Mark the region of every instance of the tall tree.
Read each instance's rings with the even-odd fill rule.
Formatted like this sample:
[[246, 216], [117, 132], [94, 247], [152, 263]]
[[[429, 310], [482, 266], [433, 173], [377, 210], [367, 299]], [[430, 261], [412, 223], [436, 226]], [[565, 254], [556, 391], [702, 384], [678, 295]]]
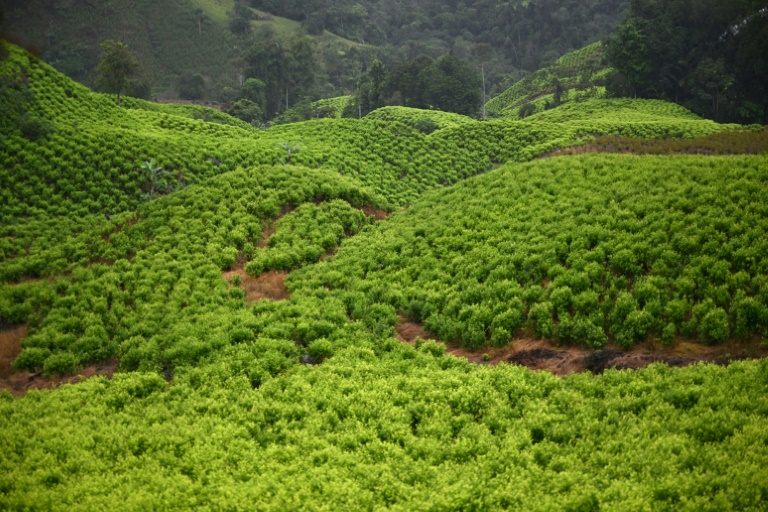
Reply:
[[97, 69], [98, 76], [96, 81], [109, 92], [117, 94], [117, 105], [121, 106], [121, 95], [130, 83], [130, 79], [138, 73], [139, 69], [139, 62], [126, 45], [119, 41], [107, 40], [100, 45], [102, 52]]
[[486, 110], [485, 105], [487, 101], [486, 94], [486, 84], [485, 65], [493, 59], [494, 55], [494, 50], [488, 43], [481, 43], [474, 46], [471, 51], [472, 56], [480, 65], [481, 70], [482, 88], [483, 95], [482, 100], [482, 118], [486, 119]]
[[622, 88], [625, 83], [635, 96], [666, 99], [680, 103], [700, 114], [719, 119], [747, 122], [765, 122], [768, 118], [768, 68], [765, 64], [765, 53], [768, 48], [768, 7], [763, 0], [630, 0], [630, 16], [618, 29], [616, 35], [607, 41], [607, 58], [610, 65], [620, 73], [623, 80], [610, 81], [609, 92], [615, 94], [627, 93]]

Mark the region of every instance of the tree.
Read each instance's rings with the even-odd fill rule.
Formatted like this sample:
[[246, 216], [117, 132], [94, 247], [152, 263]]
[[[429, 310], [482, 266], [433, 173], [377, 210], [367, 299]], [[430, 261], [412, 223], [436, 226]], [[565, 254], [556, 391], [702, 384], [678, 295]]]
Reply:
[[487, 103], [486, 93], [485, 64], [492, 60], [494, 56], [494, 51], [492, 47], [485, 43], [481, 43], [474, 46], [471, 51], [471, 55], [480, 63], [481, 70], [482, 86], [483, 95], [482, 102], [483, 105], [482, 110], [482, 118], [485, 119], [487, 115], [485, 104]]
[[181, 99], [190, 100], [201, 100], [205, 94], [205, 82], [202, 76], [198, 74], [193, 75], [186, 73], [179, 77], [177, 84], [177, 89]]
[[248, 78], [243, 85], [241, 98], [249, 100], [259, 106], [263, 110], [266, 104], [266, 98], [265, 94], [266, 84], [261, 80], [253, 78]]
[[196, 8], [194, 12], [197, 19], [199, 34], [201, 37], [202, 33], [202, 24], [204, 15], [204, 11], [200, 8]]
[[425, 70], [425, 77], [423, 81], [426, 85], [424, 93], [424, 99], [428, 107], [448, 112], [452, 112], [470, 116], [477, 115], [481, 101], [480, 78], [467, 62], [460, 59], [451, 53], [442, 57]]
[[724, 0], [630, 0], [630, 17], [618, 27], [615, 35], [607, 42], [607, 61], [621, 76], [613, 78], [606, 83], [609, 94], [616, 96], [629, 90], [633, 96], [665, 99], [683, 104], [700, 114], [723, 120], [742, 122], [764, 122], [768, 115], [768, 69], [765, 63], [765, 49], [768, 42], [768, 11], [764, 1]]
[[257, 125], [263, 118], [263, 112], [259, 105], [252, 101], [246, 98], [242, 98], [231, 105], [226, 111], [227, 114], [240, 119], [250, 124]]
[[138, 73], [139, 69], [139, 63], [135, 56], [129, 51], [127, 46], [120, 41], [107, 40], [100, 45], [102, 52], [97, 69], [98, 76], [96, 81], [109, 92], [117, 94], [117, 105], [121, 106], [121, 94], [128, 86], [132, 77]]

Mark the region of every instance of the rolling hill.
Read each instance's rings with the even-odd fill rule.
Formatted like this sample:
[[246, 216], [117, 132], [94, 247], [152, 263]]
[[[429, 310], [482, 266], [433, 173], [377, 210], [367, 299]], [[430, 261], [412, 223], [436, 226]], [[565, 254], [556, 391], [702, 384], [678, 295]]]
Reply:
[[[668, 102], [626, 100], [573, 101], [522, 120], [503, 118], [483, 122], [432, 111], [388, 107], [361, 119], [318, 119], [259, 130], [211, 109], [128, 100], [118, 108], [113, 97], [92, 92], [17, 47], [3, 43], [0, 64], [0, 136], [0, 404], [0, 508], [10, 510], [176, 509], [343, 510], [601, 510], [763, 510], [766, 497], [768, 374], [768, 261], [766, 255], [768, 159], [764, 129], [708, 122]], [[553, 152], [604, 146], [608, 138], [621, 147], [705, 144], [713, 155], [586, 155], [545, 158]], [[529, 369], [546, 360], [563, 360], [568, 352], [581, 354], [582, 367], [563, 370], [564, 377]], [[633, 353], [642, 364], [621, 366]], [[423, 119], [432, 122], [428, 135], [419, 130]]]

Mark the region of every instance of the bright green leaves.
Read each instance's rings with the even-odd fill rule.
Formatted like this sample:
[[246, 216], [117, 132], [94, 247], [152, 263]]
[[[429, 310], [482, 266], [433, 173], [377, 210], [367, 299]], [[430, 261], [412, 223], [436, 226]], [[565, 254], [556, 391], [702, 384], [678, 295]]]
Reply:
[[[427, 196], [402, 213], [351, 240], [326, 264], [299, 273], [290, 280], [297, 293], [327, 293], [364, 294], [369, 302], [385, 302], [447, 342], [459, 341], [466, 347], [498, 346], [532, 331], [535, 336], [599, 347], [612, 340], [626, 346], [654, 337], [670, 344], [679, 335], [710, 343], [767, 332], [768, 288], [760, 279], [757, 251], [768, 249], [760, 233], [766, 221], [763, 212], [755, 210], [755, 198], [762, 194], [748, 184], [762, 182], [768, 169], [762, 157], [709, 159], [700, 157], [648, 158], [594, 156], [551, 160], [505, 168], [454, 186], [448, 194]], [[335, 283], [320, 290], [318, 283]]]
[[316, 205], [312, 203], [305, 203], [278, 221], [274, 233], [270, 237], [264, 249], [258, 249], [246, 267], [247, 272], [257, 276], [267, 270], [289, 271], [308, 263], [316, 262], [325, 254], [337, 247], [345, 237], [354, 235], [364, 226], [367, 220], [364, 214], [344, 201], [336, 200]]

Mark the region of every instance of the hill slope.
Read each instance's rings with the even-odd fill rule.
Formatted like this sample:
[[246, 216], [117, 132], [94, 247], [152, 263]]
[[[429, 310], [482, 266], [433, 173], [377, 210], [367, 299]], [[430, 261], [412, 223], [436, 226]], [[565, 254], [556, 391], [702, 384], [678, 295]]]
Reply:
[[[768, 318], [766, 243], [768, 156], [581, 156], [514, 163], [606, 133], [684, 137], [737, 128], [700, 120], [665, 103], [592, 101], [561, 106], [529, 121], [469, 121], [425, 135], [396, 120], [317, 120], [260, 131], [205, 109], [134, 103], [118, 109], [109, 96], [94, 94], [11, 46], [0, 66], [2, 120], [2, 224], [0, 234], [0, 380], [0, 408], [0, 509], [90, 510], [94, 509], [427, 510], [594, 510], [602, 509], [762, 510], [768, 492], [763, 475], [768, 462], [768, 363], [730, 359], [763, 354]], [[722, 363], [673, 368], [659, 363], [637, 371], [610, 369], [560, 378], [511, 364], [477, 365], [448, 354], [445, 343], [401, 336], [404, 321], [424, 323], [418, 332], [476, 348], [477, 362], [496, 345], [524, 346], [537, 336], [565, 345], [542, 350], [553, 358], [570, 344], [624, 350], [623, 345], [696, 341], [724, 345]], [[113, 374], [48, 390], [29, 389], [80, 380], [78, 375]], [[436, 114], [395, 110], [403, 119]], [[602, 350], [587, 353], [599, 363], [612, 353]], [[174, 174], [160, 174], [157, 161]]]

